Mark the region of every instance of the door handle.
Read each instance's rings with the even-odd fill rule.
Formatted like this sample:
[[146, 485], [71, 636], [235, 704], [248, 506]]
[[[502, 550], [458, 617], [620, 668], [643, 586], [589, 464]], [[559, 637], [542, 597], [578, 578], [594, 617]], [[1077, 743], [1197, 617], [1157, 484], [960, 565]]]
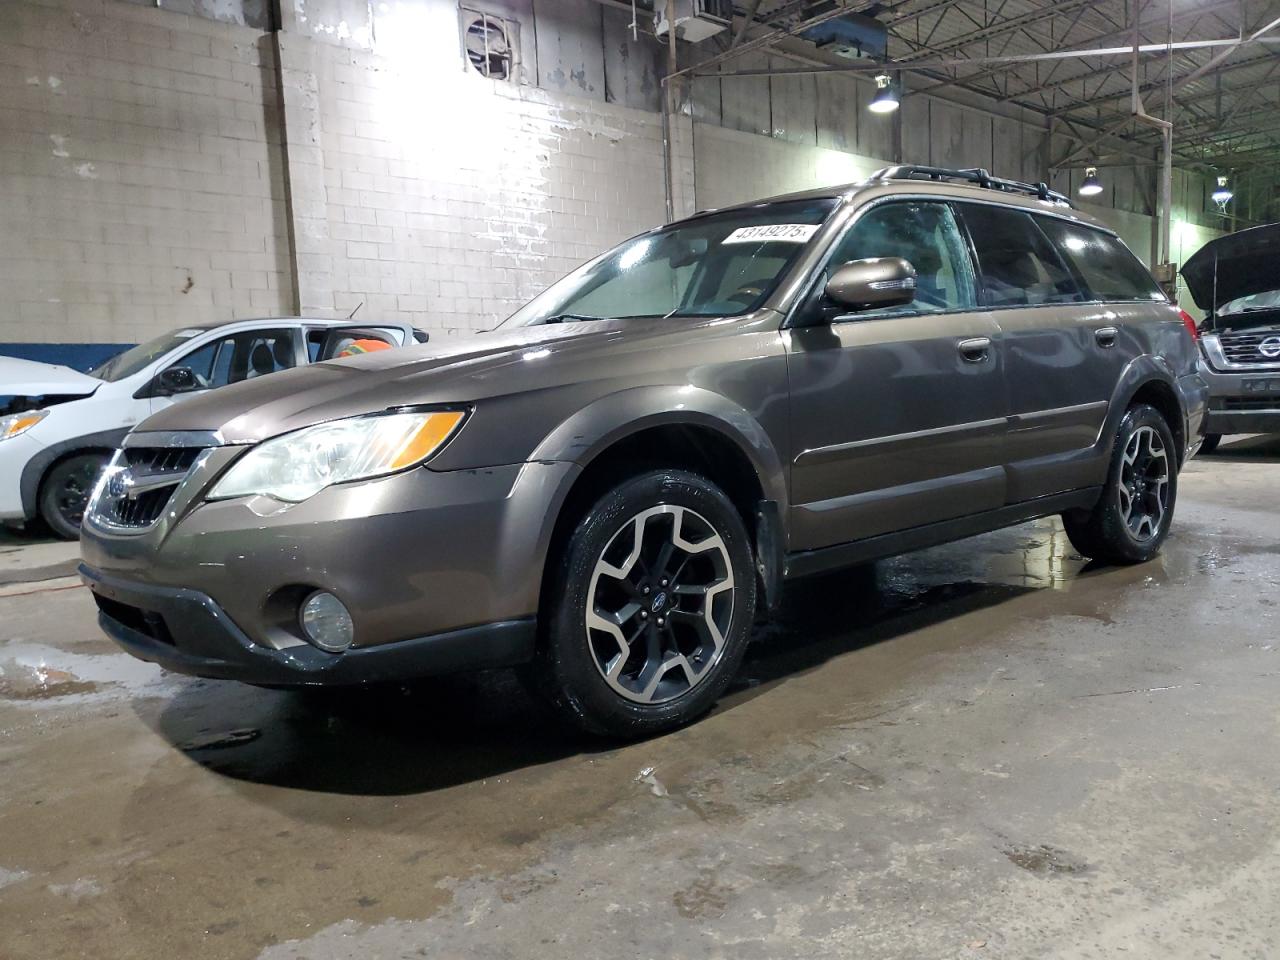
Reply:
[[1115, 346], [1118, 335], [1118, 330], [1114, 325], [1095, 329], [1095, 339], [1100, 346], [1107, 348]]
[[988, 358], [992, 340], [988, 337], [979, 337], [958, 341], [957, 348], [964, 360], [975, 363], [980, 362]]

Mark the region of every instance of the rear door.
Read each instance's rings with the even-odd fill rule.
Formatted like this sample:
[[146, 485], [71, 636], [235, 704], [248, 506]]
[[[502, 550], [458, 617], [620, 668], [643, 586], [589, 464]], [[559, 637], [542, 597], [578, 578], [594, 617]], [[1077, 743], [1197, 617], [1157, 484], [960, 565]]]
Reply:
[[793, 459], [791, 548], [804, 551], [998, 508], [1004, 503], [1003, 437], [1007, 410], [999, 326], [978, 306], [971, 260], [950, 206], [942, 201], [893, 200], [864, 211], [837, 242], [798, 310], [813, 310], [829, 274], [848, 260], [899, 255], [912, 263], [918, 273], [916, 302], [906, 307], [857, 312], [817, 326], [799, 326], [783, 331], [788, 351]]
[[[1082, 241], [1055, 228], [1063, 221], [1000, 205], [969, 202], [957, 204], [974, 246], [983, 301], [1003, 329], [1010, 416], [1007, 439], [1009, 503], [1014, 503], [1095, 483], [1097, 441], [1111, 397], [1132, 345], [1124, 330], [1124, 318], [1104, 303], [1092, 302], [1079, 271], [1061, 255], [1065, 244]], [[1054, 230], [1057, 242], [1052, 241], [1040, 224]]]

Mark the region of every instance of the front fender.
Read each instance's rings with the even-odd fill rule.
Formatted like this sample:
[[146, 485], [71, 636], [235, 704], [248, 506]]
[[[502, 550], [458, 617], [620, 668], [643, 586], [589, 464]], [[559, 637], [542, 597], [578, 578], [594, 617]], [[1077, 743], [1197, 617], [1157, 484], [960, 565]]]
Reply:
[[783, 462], [772, 440], [756, 418], [745, 409], [724, 396], [692, 385], [663, 385], [631, 388], [602, 397], [571, 415], [544, 438], [529, 457], [530, 461], [569, 461], [584, 467], [603, 451], [624, 438], [649, 428], [665, 425], [692, 425], [716, 430], [736, 445], [752, 463], [766, 499], [775, 500], [784, 511], [787, 504], [786, 475]]
[[22, 471], [20, 482], [21, 495], [24, 513], [28, 519], [35, 517], [38, 511], [39, 488], [46, 472], [53, 463], [67, 455], [82, 451], [101, 450], [110, 451], [120, 446], [124, 437], [129, 431], [128, 426], [89, 434], [61, 441], [44, 448], [25, 465]]

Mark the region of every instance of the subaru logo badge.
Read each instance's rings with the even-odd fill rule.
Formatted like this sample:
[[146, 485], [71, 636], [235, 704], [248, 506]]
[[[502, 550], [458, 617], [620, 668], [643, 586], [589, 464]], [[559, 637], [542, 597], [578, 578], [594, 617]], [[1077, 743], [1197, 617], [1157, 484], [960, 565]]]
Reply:
[[667, 599], [667, 594], [664, 592], [659, 592], [654, 596], [651, 606], [651, 610], [656, 613], [660, 611], [665, 606]]

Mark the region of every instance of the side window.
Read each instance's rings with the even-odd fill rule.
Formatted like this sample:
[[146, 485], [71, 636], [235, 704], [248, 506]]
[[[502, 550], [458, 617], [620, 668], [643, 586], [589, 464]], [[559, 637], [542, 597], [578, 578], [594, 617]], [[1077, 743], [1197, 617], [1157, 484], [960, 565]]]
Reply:
[[931, 202], [893, 202], [873, 208], [854, 223], [835, 246], [826, 275], [850, 260], [885, 257], [903, 257], [917, 270], [916, 300], [908, 306], [861, 312], [859, 318], [890, 314], [896, 315], [973, 309], [976, 305], [973, 275], [968, 253], [951, 209], [947, 204]]
[[1036, 217], [1037, 222], [1064, 257], [1083, 279], [1093, 299], [1105, 301], [1158, 301], [1167, 299], [1146, 268], [1119, 240], [1103, 231], [1051, 217]]
[[202, 388], [213, 388], [290, 368], [296, 364], [296, 358], [293, 331], [268, 329], [237, 333], [206, 344], [189, 353], [171, 365], [191, 368]]
[[1030, 214], [1012, 209], [980, 204], [964, 204], [961, 209], [975, 247], [987, 304], [996, 307], [1069, 303], [1084, 301], [1084, 295], [1072, 274]]

